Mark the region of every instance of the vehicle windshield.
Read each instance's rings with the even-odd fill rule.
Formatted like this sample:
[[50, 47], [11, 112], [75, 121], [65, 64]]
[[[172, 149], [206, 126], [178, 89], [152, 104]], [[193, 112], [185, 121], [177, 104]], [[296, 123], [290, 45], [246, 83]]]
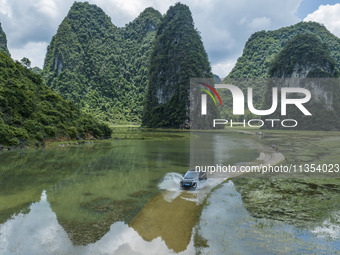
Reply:
[[198, 178], [199, 173], [197, 172], [187, 172], [184, 177], [186, 179], [193, 179]]

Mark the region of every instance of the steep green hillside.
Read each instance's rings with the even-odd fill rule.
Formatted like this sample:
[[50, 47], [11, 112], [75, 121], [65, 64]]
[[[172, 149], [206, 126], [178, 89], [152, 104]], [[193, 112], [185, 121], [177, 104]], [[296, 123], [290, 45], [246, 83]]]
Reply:
[[105, 124], [99, 124], [93, 117], [83, 113], [71, 103], [66, 101], [59, 96], [53, 93], [43, 82], [40, 75], [35, 74], [18, 62], [14, 62], [10, 57], [0, 52], [0, 144], [5, 145], [23, 145], [32, 140], [42, 141], [46, 139], [52, 139], [60, 137], [71, 138], [94, 136], [95, 137], [105, 137], [110, 136], [111, 130]]
[[96, 5], [75, 2], [71, 8], [68, 14], [59, 27], [49, 46], [45, 60], [43, 74], [48, 86], [65, 98], [72, 101], [86, 111], [105, 121], [117, 123], [132, 122], [139, 122], [142, 111], [143, 94], [147, 82], [146, 67], [154, 34], [161, 17], [160, 13], [150, 8], [146, 9], [137, 19], [121, 29], [114, 26], [108, 16]]
[[[321, 24], [314, 22], [301, 22], [291, 26], [272, 31], [262, 31], [254, 33], [248, 40], [243, 51], [242, 55], [238, 60], [235, 66], [229, 75], [224, 79], [223, 83], [228, 83], [232, 82], [238, 85], [246, 96], [247, 87], [249, 86], [253, 87], [254, 106], [258, 109], [263, 109], [264, 97], [266, 90], [265, 80], [260, 80], [256, 81], [251, 78], [270, 78], [269, 71], [271, 63], [288, 42], [297, 35], [302, 34], [314, 34], [321, 42], [325, 43], [330, 51], [330, 56], [336, 61], [338, 69], [340, 68], [340, 39], [331, 33]], [[220, 93], [222, 100], [228, 107], [224, 107], [220, 117], [225, 118], [243, 119], [243, 116], [232, 116], [231, 112], [232, 102], [231, 94], [225, 90], [221, 90]], [[247, 117], [256, 117], [249, 112], [246, 112]], [[244, 79], [250, 79], [249, 83]]]
[[7, 47], [7, 42], [6, 35], [2, 29], [1, 24], [0, 22], [0, 52], [7, 54], [5, 55], [10, 55], [10, 54]]
[[[335, 78], [339, 78], [339, 72], [336, 66], [336, 61], [330, 56], [330, 52], [326, 43], [321, 42], [317, 36], [310, 34], [300, 34], [288, 42], [282, 50], [275, 58], [271, 64], [269, 73], [271, 78], [284, 78], [268, 84], [268, 88], [265, 98], [264, 109], [270, 109], [272, 102], [272, 94], [271, 90], [272, 86], [279, 87], [302, 87], [309, 90], [312, 97], [310, 101], [303, 105], [311, 112], [312, 116], [306, 116], [296, 107], [292, 105], [288, 105], [286, 119], [295, 119], [300, 123], [295, 129], [322, 130], [340, 130], [340, 80]], [[276, 119], [280, 119], [280, 98], [279, 101], [279, 106], [276, 112], [269, 118]], [[332, 79], [315, 79], [317, 78], [334, 78]], [[280, 128], [279, 124], [276, 128]]]
[[331, 57], [335, 59], [337, 63], [337, 67], [340, 68], [340, 39], [331, 33], [321, 24], [314, 22], [301, 22], [291, 26], [272, 31], [262, 31], [254, 33], [248, 40], [246, 44], [241, 57], [237, 61], [236, 65], [228, 76], [228, 78], [247, 78], [251, 77], [253, 78], [268, 77], [268, 73], [270, 64], [274, 59], [275, 57], [292, 38], [299, 34], [303, 34], [308, 33], [316, 35], [322, 42], [327, 44], [329, 48]]
[[53, 38], [48, 48], [45, 60], [43, 76], [48, 86], [65, 98], [72, 101], [86, 111], [92, 112], [97, 117], [103, 120], [109, 120], [110, 116], [113, 116], [113, 107], [114, 103], [113, 98], [117, 97], [113, 88], [119, 80], [122, 84], [126, 82], [121, 73], [119, 67], [120, 63], [119, 48], [116, 43], [117, 39], [117, 29], [111, 22], [110, 18], [99, 8], [93, 5], [86, 3], [74, 3], [66, 18], [62, 22], [58, 29], [57, 33]]
[[[156, 32], [162, 18], [161, 14], [152, 8], [147, 8], [134, 20], [119, 30], [122, 40], [121, 44], [124, 73], [124, 77], [127, 82], [125, 90], [128, 94], [125, 100], [126, 102], [126, 112], [120, 113], [126, 116], [130, 116], [128, 120], [129, 121], [141, 122], [141, 118], [143, 111], [144, 98], [149, 78], [148, 67], [153, 43], [155, 38]], [[120, 112], [118, 108], [118, 113]]]
[[337, 68], [337, 62], [332, 58], [327, 44], [322, 42], [318, 37], [312, 34], [301, 34], [296, 36], [286, 44], [286, 45], [276, 56], [270, 65], [269, 71], [268, 73], [271, 78], [290, 78], [294, 77], [309, 78], [336, 78], [339, 76], [339, 72]]
[[150, 78], [146, 95], [146, 99], [143, 118], [143, 125], [150, 127], [170, 127], [174, 128], [187, 127], [189, 124], [189, 98], [190, 78], [205, 77], [212, 78], [211, 70], [207, 55], [203, 46], [199, 33], [195, 30], [193, 20], [189, 8], [185, 5], [179, 3], [174, 6], [170, 7], [163, 19], [157, 31], [155, 42], [150, 61], [149, 73]]

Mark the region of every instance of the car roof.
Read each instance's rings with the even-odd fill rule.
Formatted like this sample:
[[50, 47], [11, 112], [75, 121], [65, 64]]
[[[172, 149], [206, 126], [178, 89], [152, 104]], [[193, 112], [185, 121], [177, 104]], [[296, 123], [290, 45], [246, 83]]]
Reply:
[[188, 172], [186, 173], [190, 172], [194, 172], [198, 173], [202, 171], [197, 171], [193, 168], [190, 169], [186, 171]]

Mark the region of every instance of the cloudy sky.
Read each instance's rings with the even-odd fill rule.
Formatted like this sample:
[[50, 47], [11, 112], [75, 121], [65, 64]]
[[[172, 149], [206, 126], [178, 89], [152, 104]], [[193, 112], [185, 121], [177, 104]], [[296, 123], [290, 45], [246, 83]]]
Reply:
[[[300, 21], [316, 21], [325, 25], [332, 32], [340, 38], [340, 4], [338, 0], [218, 0], [182, 0], [181, 2], [189, 6], [192, 12], [196, 27], [200, 32], [214, 72], [224, 78], [230, 71], [241, 54], [246, 41], [252, 33], [261, 30], [271, 30], [294, 24]], [[34, 66], [42, 67], [47, 47], [62, 20], [66, 15], [74, 0], [0, 0], [0, 21], [4, 30], [7, 35], [8, 47], [13, 58], [19, 60], [24, 56], [29, 58]], [[110, 16], [113, 23], [120, 27], [131, 21], [147, 7], [151, 6], [164, 14], [169, 7], [179, 0], [88, 0], [88, 2], [98, 5]]]

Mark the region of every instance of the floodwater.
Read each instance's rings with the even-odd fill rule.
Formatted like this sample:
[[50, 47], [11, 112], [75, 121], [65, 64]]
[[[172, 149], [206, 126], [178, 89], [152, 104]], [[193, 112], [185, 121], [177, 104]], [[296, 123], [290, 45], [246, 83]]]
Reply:
[[[158, 132], [137, 130], [125, 131], [114, 132], [119, 138], [86, 145], [54, 146], [44, 149], [29, 149], [0, 153], [0, 254], [8, 255], [67, 254], [123, 255], [210, 254], [336, 254], [339, 250], [339, 205], [338, 186], [334, 184], [286, 183], [282, 181], [271, 182], [266, 180], [238, 180], [226, 182], [222, 179], [212, 178], [200, 183], [195, 190], [183, 190], [178, 187], [181, 177], [190, 167], [192, 158], [198, 159], [207, 164], [213, 155], [213, 161], [222, 164], [253, 161], [258, 155], [258, 151], [250, 145], [243, 135], [224, 133], [215, 133], [203, 138], [204, 150], [197, 148], [192, 156], [190, 134], [183, 132]], [[313, 224], [308, 226], [301, 223], [310, 220]], [[301, 185], [307, 186], [303, 191]]]
[[[174, 132], [144, 132], [137, 129], [130, 132], [118, 132], [113, 135], [123, 139], [114, 139], [91, 144], [64, 146], [3, 152], [0, 157], [0, 254], [153, 254], [181, 253], [194, 254], [193, 229], [198, 220], [202, 201], [216, 183], [209, 180], [194, 191], [183, 191], [179, 189], [180, 176], [190, 168], [190, 137], [188, 133]], [[239, 135], [215, 134], [228, 141], [234, 147], [244, 151], [243, 155], [232, 153], [224, 156], [235, 163], [241, 159], [251, 160], [259, 155], [254, 148], [249, 148]], [[211, 140], [212, 147], [215, 140]]]
[[[254, 255], [279, 254], [340, 254], [340, 211], [334, 211], [331, 219], [321, 222], [315, 226], [296, 227], [295, 224], [288, 224], [283, 221], [273, 219], [269, 213], [266, 218], [257, 218], [251, 215], [247, 210], [240, 194], [232, 181], [228, 181], [212, 193], [208, 200], [208, 205], [203, 209], [200, 224], [199, 222], [198, 231], [201, 236], [208, 241], [209, 247], [200, 247], [200, 254], [250, 254]], [[306, 218], [306, 222], [313, 220]], [[305, 198], [300, 197], [301, 201]], [[314, 208], [306, 208], [306, 210]]]

